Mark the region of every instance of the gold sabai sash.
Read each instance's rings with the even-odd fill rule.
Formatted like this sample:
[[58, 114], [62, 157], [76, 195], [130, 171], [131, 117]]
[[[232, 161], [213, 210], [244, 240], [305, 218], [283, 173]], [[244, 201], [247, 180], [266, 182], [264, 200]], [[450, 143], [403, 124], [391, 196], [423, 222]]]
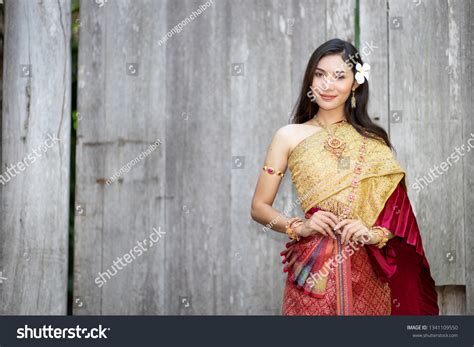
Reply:
[[360, 182], [355, 191], [355, 198], [348, 216], [349, 219], [358, 219], [369, 226], [373, 225], [388, 199], [405, 176], [405, 172], [396, 159], [388, 146], [380, 140], [368, 138], [365, 157], [360, 175], [355, 176], [354, 169], [359, 157], [359, 151], [363, 138], [351, 124], [347, 123], [336, 124], [329, 125], [330, 131], [335, 131], [336, 136], [342, 139], [346, 143], [345, 149], [340, 158], [323, 148], [328, 135], [326, 131], [320, 130], [301, 141], [292, 151], [288, 160], [288, 168], [302, 208], [305, 213], [315, 206], [321, 209], [330, 211], [339, 215], [344, 207], [349, 204], [348, 197], [354, 178], [358, 177]]

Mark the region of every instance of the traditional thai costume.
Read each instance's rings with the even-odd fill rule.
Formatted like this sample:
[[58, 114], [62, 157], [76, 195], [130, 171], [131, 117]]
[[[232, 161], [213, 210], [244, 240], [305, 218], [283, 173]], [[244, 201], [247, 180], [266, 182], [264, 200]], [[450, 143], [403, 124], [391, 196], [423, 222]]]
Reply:
[[[406, 192], [405, 173], [389, 148], [382, 140], [362, 136], [347, 122], [329, 125], [328, 129], [337, 129], [337, 137], [344, 142], [344, 150], [336, 155], [327, 150], [328, 132], [319, 131], [306, 138], [295, 147], [288, 159], [288, 168], [306, 219], [319, 210], [330, 211], [337, 216], [346, 215], [348, 219], [361, 220], [367, 227], [377, 227], [391, 232], [394, 236], [381, 248], [373, 245], [351, 242], [347, 245], [342, 245], [339, 234], [336, 239], [318, 234], [287, 242], [284, 252], [284, 272], [288, 272], [281, 311], [282, 315], [438, 315], [437, 295], [423, 247], [418, 225]], [[359, 151], [364, 147], [364, 157]]]

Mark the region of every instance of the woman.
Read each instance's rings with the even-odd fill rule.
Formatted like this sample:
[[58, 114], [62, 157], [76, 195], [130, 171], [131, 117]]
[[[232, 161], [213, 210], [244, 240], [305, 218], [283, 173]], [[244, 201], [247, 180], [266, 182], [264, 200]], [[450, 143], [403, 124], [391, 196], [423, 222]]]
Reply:
[[[368, 65], [364, 64], [357, 49], [350, 43], [334, 38], [317, 48], [310, 58], [305, 74], [299, 99], [294, 111], [292, 123], [279, 129], [270, 144], [263, 169], [258, 181], [252, 203], [252, 218], [261, 224], [270, 225], [273, 230], [287, 233], [292, 240], [283, 252], [284, 272], [288, 272], [281, 311], [282, 315], [438, 315], [437, 295], [415, 217], [406, 192], [405, 172], [392, 153], [393, 148], [386, 132], [371, 121], [367, 113], [369, 89], [368, 82]], [[288, 218], [272, 207], [279, 186], [287, 166], [306, 218]]]

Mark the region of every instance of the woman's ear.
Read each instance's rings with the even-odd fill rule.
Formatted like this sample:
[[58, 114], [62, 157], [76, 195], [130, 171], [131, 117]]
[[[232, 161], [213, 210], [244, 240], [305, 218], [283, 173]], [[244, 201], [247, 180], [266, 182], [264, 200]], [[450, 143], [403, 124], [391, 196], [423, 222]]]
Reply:
[[353, 89], [355, 91], [359, 86], [359, 85], [355, 80], [352, 87], [352, 91]]

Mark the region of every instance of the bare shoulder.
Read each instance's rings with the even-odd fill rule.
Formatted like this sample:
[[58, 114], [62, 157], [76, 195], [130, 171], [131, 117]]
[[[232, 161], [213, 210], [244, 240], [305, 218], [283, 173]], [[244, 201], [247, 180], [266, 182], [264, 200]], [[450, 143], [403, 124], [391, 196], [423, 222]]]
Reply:
[[322, 130], [318, 126], [310, 125], [304, 123], [300, 124], [289, 124], [282, 127], [277, 131], [279, 138], [287, 144], [288, 154], [291, 153], [296, 146], [307, 137], [318, 131]]
[[292, 124], [288, 124], [277, 129], [273, 137], [272, 142], [270, 146], [270, 150], [277, 150], [279, 153], [284, 154], [282, 153], [288, 154], [290, 150], [291, 146], [291, 142], [292, 136], [294, 136], [292, 128]]
[[285, 149], [288, 154], [292, 149], [298, 141], [298, 138], [304, 134], [305, 129], [305, 125], [301, 124], [288, 124], [279, 128], [276, 132], [274, 136], [274, 143], [280, 147]]
[[283, 126], [277, 130], [275, 136], [291, 144], [291, 142], [295, 142], [300, 135], [306, 130], [307, 125], [303, 124], [288, 124], [284, 126]]
[[277, 138], [281, 140], [286, 140], [286, 141], [290, 140], [295, 131], [295, 125], [297, 124], [288, 124], [283, 126], [278, 129], [277, 130], [275, 134], [275, 138]]

